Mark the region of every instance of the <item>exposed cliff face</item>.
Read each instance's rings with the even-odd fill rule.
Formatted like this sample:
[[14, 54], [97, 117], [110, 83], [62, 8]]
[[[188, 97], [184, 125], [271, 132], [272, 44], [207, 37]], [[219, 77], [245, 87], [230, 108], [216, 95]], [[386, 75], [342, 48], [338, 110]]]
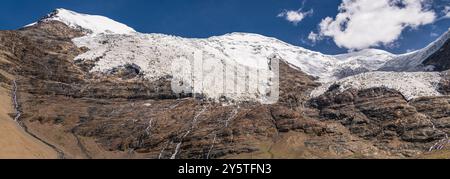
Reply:
[[[71, 39], [84, 35], [83, 31], [76, 30], [61, 22], [48, 21], [16, 31], [1, 31], [0, 59], [6, 59], [10, 62], [0, 61], [0, 68], [16, 77], [20, 107], [23, 114], [20, 120], [28, 130], [52, 146], [66, 158], [326, 158], [391, 158], [412, 157], [422, 154], [449, 132], [449, 97], [428, 97], [407, 101], [398, 91], [382, 88], [376, 88], [361, 90], [350, 89], [343, 92], [332, 90], [310, 101], [309, 93], [320, 85], [314, 78], [284, 62], [280, 65], [280, 101], [272, 106], [246, 102], [225, 106], [221, 104], [194, 98], [189, 95], [182, 96], [172, 93], [169, 77], [150, 82], [141, 76], [139, 68], [131, 65], [115, 69], [107, 73], [91, 73], [92, 61], [74, 61], [75, 57], [89, 49], [75, 47]], [[445, 77], [441, 84], [441, 91], [448, 91]], [[0, 75], [0, 81], [10, 83], [9, 79]]]
[[338, 121], [348, 128], [354, 134], [365, 139], [373, 141], [380, 147], [393, 151], [398, 151], [407, 156], [408, 154], [402, 152], [410, 152], [414, 151], [418, 153], [429, 148], [438, 140], [444, 138], [448, 131], [448, 121], [445, 117], [448, 110], [448, 97], [431, 97], [422, 98], [408, 102], [404, 98], [401, 94], [395, 91], [383, 88], [374, 88], [372, 89], [358, 91], [354, 90], [349, 90], [342, 93], [338, 93], [331, 91], [324, 95], [311, 101], [311, 105], [320, 109], [320, 118], [323, 120], [331, 120]]
[[439, 82], [439, 90], [442, 94], [449, 95], [450, 95], [450, 70], [449, 70], [442, 72], [443, 79], [442, 77], [440, 84]]

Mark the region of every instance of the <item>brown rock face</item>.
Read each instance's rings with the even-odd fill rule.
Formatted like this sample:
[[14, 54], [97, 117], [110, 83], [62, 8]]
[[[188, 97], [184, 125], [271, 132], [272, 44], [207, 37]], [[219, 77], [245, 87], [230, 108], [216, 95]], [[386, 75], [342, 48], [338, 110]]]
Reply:
[[[194, 98], [190, 95], [174, 95], [170, 89], [170, 76], [152, 83], [142, 78], [139, 69], [131, 64], [113, 70], [107, 74], [94, 74], [88, 72], [94, 62], [73, 61], [74, 57], [88, 49], [78, 48], [71, 42], [72, 38], [84, 35], [81, 31], [74, 30], [59, 22], [49, 22], [16, 31], [0, 31], [0, 68], [16, 77], [20, 107], [22, 114], [20, 121], [29, 131], [41, 140], [45, 141], [65, 158], [392, 158], [411, 157], [424, 152], [445, 134], [449, 132], [448, 115], [449, 100], [445, 97], [425, 98], [408, 102], [396, 91], [385, 89], [373, 89], [361, 91], [350, 90], [343, 93], [332, 91], [316, 99], [309, 100], [309, 92], [320, 84], [316, 83], [313, 78], [285, 63], [280, 66], [281, 77], [280, 102], [274, 105], [265, 105], [250, 103], [243, 103], [229, 106]], [[12, 83], [0, 75], [0, 81]], [[7, 58], [10, 63], [1, 61]]]
[[442, 79], [439, 85], [439, 92], [445, 95], [450, 95], [450, 70], [449, 70], [442, 72]]
[[[338, 121], [348, 128], [354, 134], [367, 140], [374, 141], [381, 148], [385, 148], [392, 151], [401, 149], [406, 152], [426, 150], [438, 140], [443, 139], [448, 132], [448, 124], [449, 97], [437, 97], [423, 98], [408, 102], [404, 98], [399, 92], [383, 88], [374, 88], [360, 91], [354, 90], [348, 90], [342, 93], [335, 91], [331, 91], [320, 97], [312, 100], [310, 105], [320, 109], [320, 118], [323, 120], [331, 120]], [[409, 154], [399, 151], [405, 155]], [[400, 144], [401, 148], [396, 147]], [[391, 148], [394, 144], [395, 148]]]
[[447, 134], [450, 132], [450, 97], [446, 96], [447, 97], [434, 97], [424, 98], [412, 101], [411, 104], [416, 107], [417, 111], [423, 114], [429, 118], [432, 122], [435, 128], [444, 132]]

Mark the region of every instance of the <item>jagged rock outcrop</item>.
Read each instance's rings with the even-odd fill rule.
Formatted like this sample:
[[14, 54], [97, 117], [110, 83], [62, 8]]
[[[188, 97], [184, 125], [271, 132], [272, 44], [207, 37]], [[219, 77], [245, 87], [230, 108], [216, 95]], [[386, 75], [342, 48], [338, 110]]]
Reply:
[[450, 95], [450, 72], [448, 69], [446, 72], [445, 70], [442, 74], [443, 77], [440, 83], [439, 84], [439, 90], [442, 94], [446, 95]]
[[411, 101], [407, 101], [399, 92], [384, 88], [374, 88], [365, 90], [348, 90], [344, 92], [340, 92], [332, 89], [325, 94], [311, 101], [310, 106], [320, 109], [320, 116], [321, 120], [329, 120], [338, 121], [348, 128], [354, 134], [365, 139], [373, 141], [383, 148], [395, 147], [388, 150], [398, 150], [398, 145], [401, 145], [403, 149], [408, 149], [408, 152], [426, 150], [435, 142], [445, 137], [448, 132], [448, 118], [446, 118], [448, 109], [448, 97], [427, 97]]

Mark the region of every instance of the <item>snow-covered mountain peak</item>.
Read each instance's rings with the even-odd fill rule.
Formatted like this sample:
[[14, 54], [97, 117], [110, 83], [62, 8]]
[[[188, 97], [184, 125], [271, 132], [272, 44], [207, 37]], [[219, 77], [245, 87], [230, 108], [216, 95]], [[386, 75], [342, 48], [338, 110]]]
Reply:
[[305, 52], [306, 53], [313, 53], [317, 54], [324, 55], [324, 54], [306, 49], [302, 47], [296, 46], [285, 42], [276, 38], [253, 33], [241, 32], [232, 32], [234, 33], [230, 33], [219, 36], [214, 36], [207, 39], [211, 40], [230, 41], [237, 43], [258, 44], [267, 44], [275, 43], [275, 44], [283, 46], [287, 48], [296, 48], [297, 50], [301, 50]]
[[[134, 29], [123, 24], [106, 17], [97, 15], [91, 15], [79, 13], [61, 8], [59, 8], [54, 11], [42, 19], [38, 22], [59, 21], [73, 28], [79, 29], [85, 31], [91, 35], [102, 34], [102, 33], [109, 34], [131, 34], [136, 32]], [[37, 23], [34, 23], [27, 26], [35, 25]]]

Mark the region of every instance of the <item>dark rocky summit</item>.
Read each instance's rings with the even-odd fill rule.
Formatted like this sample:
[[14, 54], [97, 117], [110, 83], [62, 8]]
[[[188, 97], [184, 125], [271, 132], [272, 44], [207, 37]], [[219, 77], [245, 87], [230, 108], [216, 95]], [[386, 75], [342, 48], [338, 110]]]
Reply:
[[[281, 63], [281, 95], [279, 103], [274, 105], [265, 105], [253, 103], [243, 103], [225, 106], [221, 104], [194, 98], [189, 95], [182, 96], [172, 93], [169, 78], [153, 82], [146, 81], [142, 76], [139, 68], [132, 64], [111, 71], [107, 74], [88, 73], [92, 62], [79, 62], [72, 60], [79, 54], [89, 49], [78, 48], [71, 42], [72, 38], [82, 36], [83, 32], [69, 28], [63, 23], [54, 21], [43, 23], [15, 31], [0, 31], [0, 69], [14, 76], [17, 83], [20, 109], [23, 114], [19, 121], [32, 133], [58, 150], [64, 158], [267, 158], [405, 158], [418, 157], [428, 152], [429, 148], [442, 139], [450, 132], [450, 97], [425, 97], [408, 102], [398, 91], [382, 88], [362, 90], [349, 90], [341, 92], [332, 88], [325, 94], [314, 99], [309, 99], [309, 92], [320, 85], [311, 77], [285, 63]], [[446, 68], [447, 62], [445, 52], [440, 52], [428, 60], [427, 64], [442, 63], [442, 68]], [[441, 83], [441, 90], [447, 95], [450, 91], [448, 78]], [[12, 84], [12, 80], [0, 74], [0, 81], [6, 84]]]

